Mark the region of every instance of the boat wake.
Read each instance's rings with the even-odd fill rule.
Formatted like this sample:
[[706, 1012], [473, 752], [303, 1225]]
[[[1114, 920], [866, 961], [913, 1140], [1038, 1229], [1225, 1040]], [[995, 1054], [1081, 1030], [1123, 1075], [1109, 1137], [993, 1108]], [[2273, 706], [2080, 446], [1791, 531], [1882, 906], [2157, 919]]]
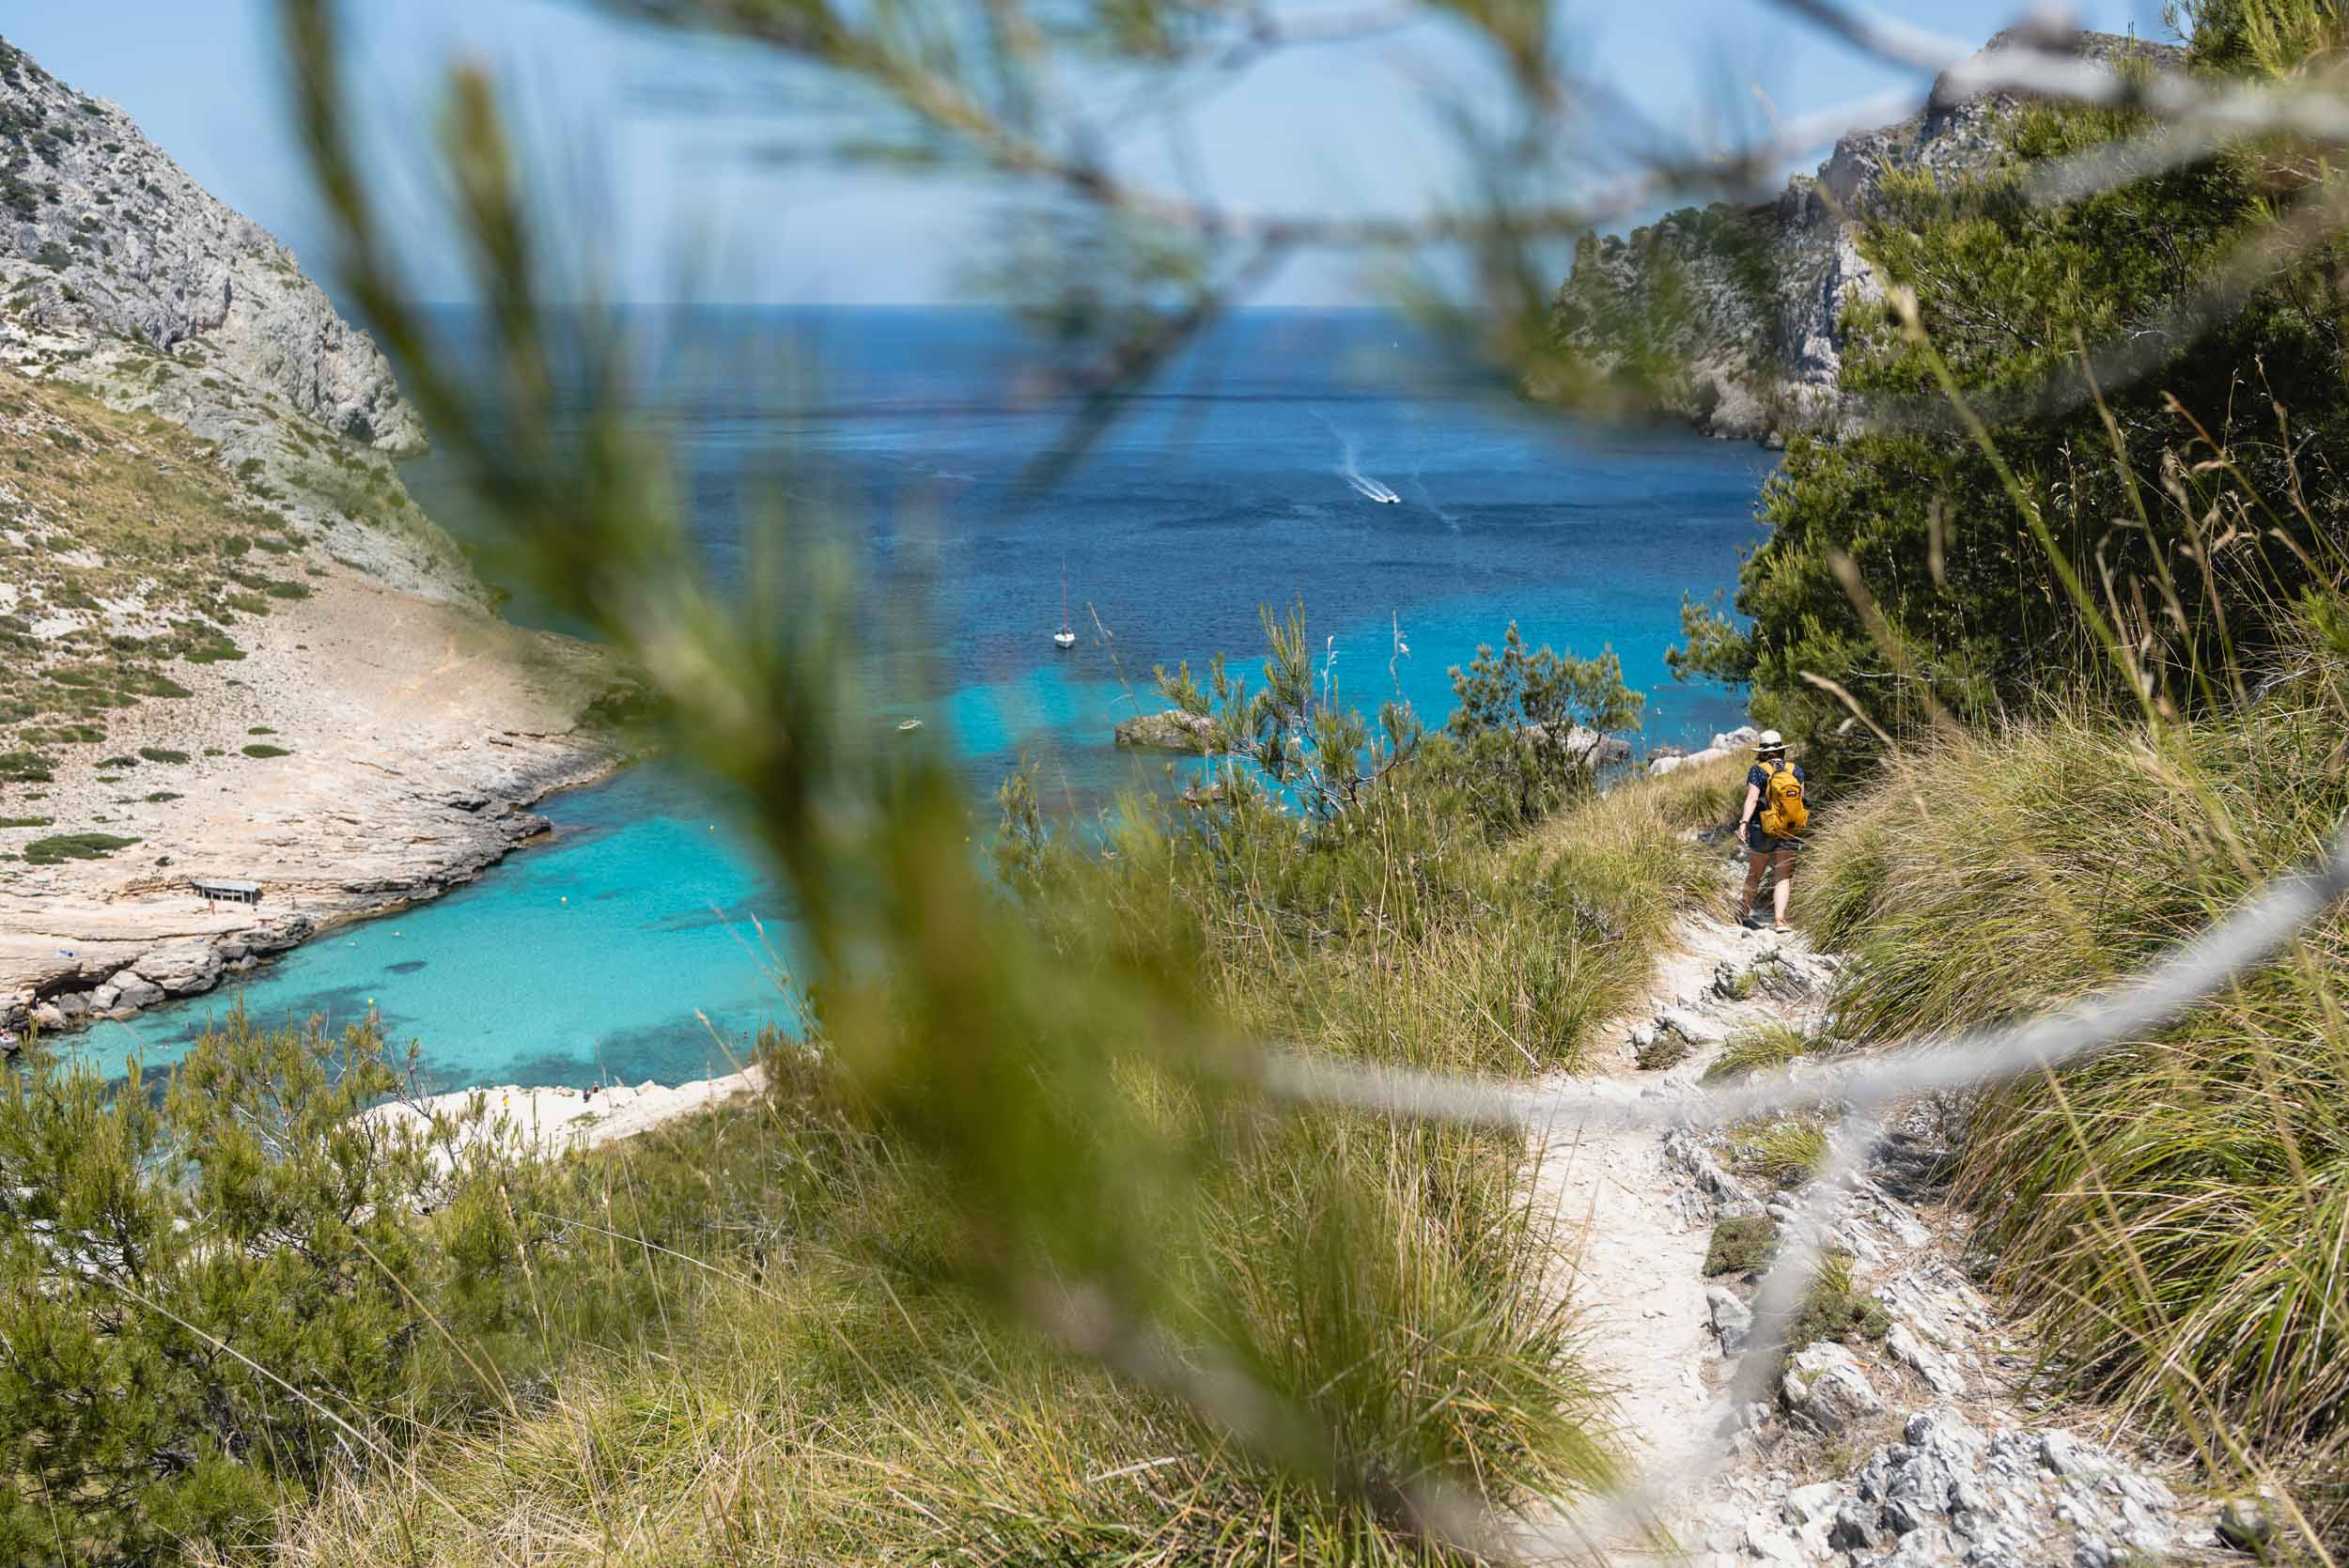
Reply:
[[1336, 471], [1356, 493], [1377, 503], [1389, 505], [1401, 504], [1400, 494], [1378, 480], [1365, 476], [1360, 472], [1355, 442], [1352, 437], [1340, 430], [1327, 417], [1316, 413], [1316, 417], [1338, 438], [1342, 449], [1340, 462]]

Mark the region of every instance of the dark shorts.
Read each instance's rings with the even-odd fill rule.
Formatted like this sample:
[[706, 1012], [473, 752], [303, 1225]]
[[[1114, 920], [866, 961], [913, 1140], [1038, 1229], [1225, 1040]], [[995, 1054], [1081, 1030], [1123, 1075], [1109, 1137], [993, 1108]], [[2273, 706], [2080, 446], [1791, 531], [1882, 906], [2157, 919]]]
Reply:
[[1750, 851], [1756, 854], [1769, 855], [1781, 850], [1792, 852], [1799, 851], [1803, 846], [1799, 840], [1788, 838], [1776, 838], [1765, 832], [1757, 817], [1747, 825], [1745, 843]]

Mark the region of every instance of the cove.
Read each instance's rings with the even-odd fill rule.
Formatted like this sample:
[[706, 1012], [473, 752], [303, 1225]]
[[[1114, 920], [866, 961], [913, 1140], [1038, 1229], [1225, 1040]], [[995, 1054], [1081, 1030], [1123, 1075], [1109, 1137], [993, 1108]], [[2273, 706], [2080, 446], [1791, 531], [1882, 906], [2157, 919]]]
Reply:
[[[1397, 325], [1371, 312], [1251, 312], [1222, 329], [1220, 374], [1166, 377], [1048, 489], [1026, 486], [1027, 463], [1066, 429], [1067, 406], [1004, 398], [1019, 340], [1000, 318], [967, 311], [786, 311], [696, 314], [673, 334], [724, 342], [726, 352], [671, 351], [641, 395], [676, 450], [707, 559], [721, 579], [739, 566], [779, 442], [817, 472], [861, 551], [877, 671], [912, 673], [874, 695], [870, 722], [891, 734], [904, 716], [923, 719], [922, 743], [951, 747], [982, 830], [1002, 777], [1031, 759], [1048, 809], [1081, 820], [1126, 788], [1164, 788], [1169, 759], [1113, 750], [1116, 721], [1155, 704], [1149, 667], [1226, 652], [1251, 674], [1263, 650], [1258, 610], [1301, 599], [1344, 699], [1369, 708], [1398, 693], [1438, 726], [1452, 709], [1449, 672], [1517, 620], [1531, 643], [1620, 654], [1627, 680], [1650, 693], [1644, 741], [1688, 743], [1739, 721], [1731, 693], [1671, 681], [1662, 654], [1678, 638], [1681, 600], [1727, 587], [1757, 532], [1751, 508], [1770, 456], [1674, 431], [1582, 427], [1529, 412], [1470, 379], [1434, 381]], [[135, 1051], [151, 1066], [170, 1060], [239, 1000], [257, 1019], [381, 1017], [392, 1040], [419, 1047], [423, 1088], [690, 1079], [730, 1069], [765, 1022], [789, 1023], [790, 909], [767, 867], [712, 796], [673, 766], [657, 762], [541, 804], [558, 833], [437, 901], [332, 932], [225, 989], [91, 1030], [77, 1048], [112, 1073]], [[764, 400], [743, 352], [823, 364], [835, 377], [819, 399]], [[411, 481], [426, 508], [461, 533], [462, 508], [428, 464]], [[1064, 560], [1081, 645], [1055, 653]], [[1375, 502], [1355, 478], [1401, 500]]]

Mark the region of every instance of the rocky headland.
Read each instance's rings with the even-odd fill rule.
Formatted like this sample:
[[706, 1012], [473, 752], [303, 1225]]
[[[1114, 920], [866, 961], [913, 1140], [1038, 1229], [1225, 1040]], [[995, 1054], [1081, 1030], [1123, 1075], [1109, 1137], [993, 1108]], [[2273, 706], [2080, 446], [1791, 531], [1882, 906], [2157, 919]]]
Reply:
[[[1990, 169], [2000, 155], [2000, 126], [2021, 102], [2014, 95], [1955, 96], [1938, 84], [1924, 108], [1898, 123], [1845, 133], [1814, 174], [1795, 176], [1775, 202], [1683, 208], [1625, 236], [1584, 235], [1554, 303], [1554, 325], [1560, 343], [1627, 399], [1722, 439], [1779, 442], [1796, 429], [1838, 429], [1853, 412], [1838, 388], [1851, 305], [1882, 296], [1882, 285], [1861, 246], [1863, 228], [1893, 170], [1923, 170], [1945, 181]], [[2183, 50], [2122, 36], [2082, 32], [2075, 37], [2076, 52], [2097, 62], [2139, 57], [2165, 70], [2183, 67]], [[2003, 33], [1985, 45], [1986, 54], [2011, 41]]]
[[[412, 501], [395, 464], [424, 450], [424, 430], [374, 342], [341, 318], [282, 244], [202, 190], [116, 107], [77, 92], [0, 40], [0, 1029], [59, 1028], [203, 990], [330, 924], [428, 896], [473, 877], [548, 825], [524, 808], [549, 791], [600, 776], [620, 758], [591, 715], [613, 673], [595, 648], [503, 623], [459, 550]], [[190, 876], [258, 881], [259, 906], [205, 903]]]

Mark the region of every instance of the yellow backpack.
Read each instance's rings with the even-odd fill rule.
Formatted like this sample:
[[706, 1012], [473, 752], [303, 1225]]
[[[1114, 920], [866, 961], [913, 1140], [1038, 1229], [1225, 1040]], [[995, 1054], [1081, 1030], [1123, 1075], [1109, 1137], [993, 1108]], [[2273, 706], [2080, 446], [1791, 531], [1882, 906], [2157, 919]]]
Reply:
[[1763, 831], [1773, 838], [1798, 837], [1807, 831], [1809, 818], [1801, 782], [1790, 766], [1782, 763], [1766, 765], [1770, 769], [1764, 792], [1760, 824]]

